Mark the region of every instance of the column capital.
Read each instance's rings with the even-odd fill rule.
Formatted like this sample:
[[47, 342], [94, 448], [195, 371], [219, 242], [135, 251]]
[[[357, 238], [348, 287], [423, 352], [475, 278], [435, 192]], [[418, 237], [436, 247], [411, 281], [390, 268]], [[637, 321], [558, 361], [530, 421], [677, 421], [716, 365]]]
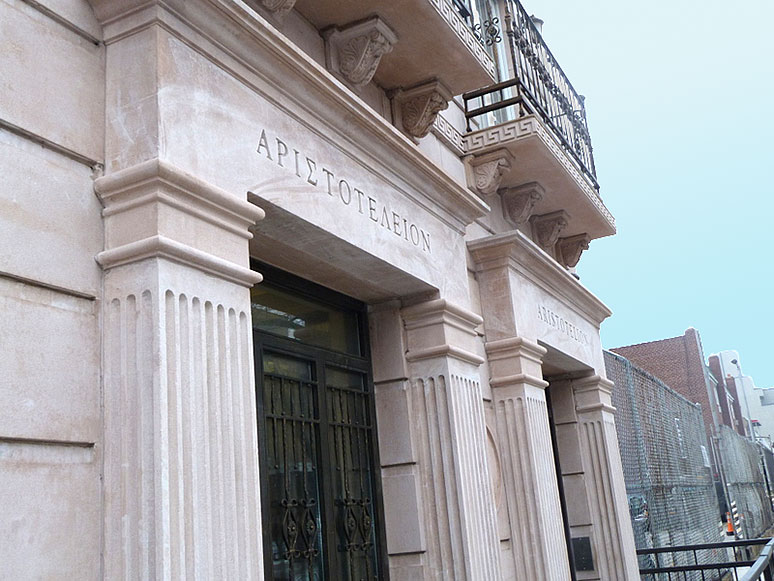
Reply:
[[103, 213], [105, 224], [105, 250], [97, 255], [96, 260], [105, 270], [151, 258], [163, 258], [192, 267], [217, 277], [249, 287], [261, 281], [261, 276], [249, 269], [246, 241], [253, 237], [248, 229], [265, 216], [263, 210], [232, 194], [191, 175], [160, 159], [153, 159], [113, 173], [95, 180], [95, 192], [104, 206]]
[[492, 388], [507, 387], [517, 385], [526, 385], [542, 389], [547, 388], [549, 384], [542, 377], [542, 360], [548, 350], [538, 344], [521, 337], [513, 337], [487, 342], [485, 346], [488, 360], [490, 364], [490, 384]]
[[593, 375], [572, 380], [572, 388], [575, 396], [576, 404], [576, 413], [581, 414], [605, 411], [604, 412], [614, 413], [615, 409], [612, 405], [612, 391], [614, 386], [613, 382], [598, 375]]
[[400, 309], [407, 335], [407, 348], [406, 358], [409, 362], [438, 357], [448, 356], [478, 366], [485, 360], [474, 352], [475, 346], [474, 342], [478, 334], [476, 328], [484, 321], [480, 316], [466, 309], [442, 299], [435, 299]]

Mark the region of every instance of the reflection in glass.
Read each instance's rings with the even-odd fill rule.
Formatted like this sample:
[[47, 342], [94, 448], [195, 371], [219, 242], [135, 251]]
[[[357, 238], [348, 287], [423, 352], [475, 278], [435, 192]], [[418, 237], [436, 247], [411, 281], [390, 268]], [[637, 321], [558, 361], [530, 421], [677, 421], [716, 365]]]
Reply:
[[340, 309], [307, 299], [266, 283], [260, 283], [251, 289], [252, 316], [254, 328], [301, 342], [353, 355], [361, 355], [360, 338], [357, 313], [349, 310]]

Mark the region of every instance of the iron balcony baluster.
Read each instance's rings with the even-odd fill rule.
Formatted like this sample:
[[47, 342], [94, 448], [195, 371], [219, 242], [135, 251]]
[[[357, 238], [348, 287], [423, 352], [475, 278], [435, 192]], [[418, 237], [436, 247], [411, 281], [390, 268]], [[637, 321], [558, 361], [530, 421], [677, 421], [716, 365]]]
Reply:
[[[488, 113], [503, 110], [503, 115], [498, 116], [498, 124], [508, 108], [518, 105], [515, 119], [527, 114], [537, 114], [556, 136], [565, 150], [578, 164], [580, 168], [598, 191], [592, 148], [587, 125], [584, 97], [577, 93], [546, 44], [531, 18], [517, 0], [505, 0], [505, 26], [514, 78], [464, 94], [468, 130], [471, 129], [470, 120]], [[505, 89], [510, 89], [506, 98]]]

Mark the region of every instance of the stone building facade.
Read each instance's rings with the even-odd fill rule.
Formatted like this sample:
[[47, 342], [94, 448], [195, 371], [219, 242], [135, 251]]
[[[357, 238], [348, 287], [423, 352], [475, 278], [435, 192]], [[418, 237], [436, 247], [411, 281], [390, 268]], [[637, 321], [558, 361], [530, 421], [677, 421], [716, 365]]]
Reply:
[[[490, 580], [637, 579], [637, 564], [598, 328], [610, 311], [574, 277], [574, 267], [591, 240], [614, 233], [614, 221], [599, 197], [581, 103], [518, 4], [419, 0], [407, 3], [292, 0], [4, 0], [0, 3], [1, 55], [0, 301], [5, 317], [0, 332], [0, 577], [12, 579], [365, 579]], [[511, 107], [471, 112], [478, 88], [520, 79], [499, 91]], [[541, 92], [528, 83], [550, 78], [555, 90]], [[509, 27], [498, 38], [494, 17]]]

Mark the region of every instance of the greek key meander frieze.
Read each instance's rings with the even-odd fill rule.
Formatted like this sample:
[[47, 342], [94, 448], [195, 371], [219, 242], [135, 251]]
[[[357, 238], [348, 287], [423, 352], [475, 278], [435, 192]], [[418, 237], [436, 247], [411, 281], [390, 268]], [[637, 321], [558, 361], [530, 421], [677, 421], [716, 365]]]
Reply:
[[473, 32], [467, 25], [459, 15], [456, 9], [446, 0], [428, 0], [430, 3], [447, 22], [460, 39], [476, 58], [494, 81], [496, 74], [495, 64], [487, 52], [483, 44], [478, 40]]
[[493, 127], [488, 129], [464, 136], [464, 145], [466, 153], [472, 154], [481, 149], [487, 148], [498, 145], [504, 145], [508, 142], [523, 138], [532, 134], [537, 134], [558, 160], [579, 185], [589, 199], [610, 224], [615, 224], [614, 218], [586, 179], [557, 142], [533, 116]]
[[432, 132], [460, 155], [464, 154], [465, 148], [463, 135], [450, 123], [439, 113], [435, 118], [432, 128]]
[[340, 169], [334, 169], [329, 165], [293, 146], [292, 142], [278, 137], [269, 140], [265, 128], [260, 135], [256, 153], [267, 162], [271, 162], [284, 169], [287, 173], [296, 177], [298, 181], [328, 195], [331, 200], [347, 207], [348, 211], [372, 222], [374, 226], [388, 230], [405, 243], [417, 248], [426, 254], [431, 254], [431, 241], [429, 232], [415, 223], [411, 216], [401, 214], [375, 194], [360, 189], [349, 177], [341, 177]]

